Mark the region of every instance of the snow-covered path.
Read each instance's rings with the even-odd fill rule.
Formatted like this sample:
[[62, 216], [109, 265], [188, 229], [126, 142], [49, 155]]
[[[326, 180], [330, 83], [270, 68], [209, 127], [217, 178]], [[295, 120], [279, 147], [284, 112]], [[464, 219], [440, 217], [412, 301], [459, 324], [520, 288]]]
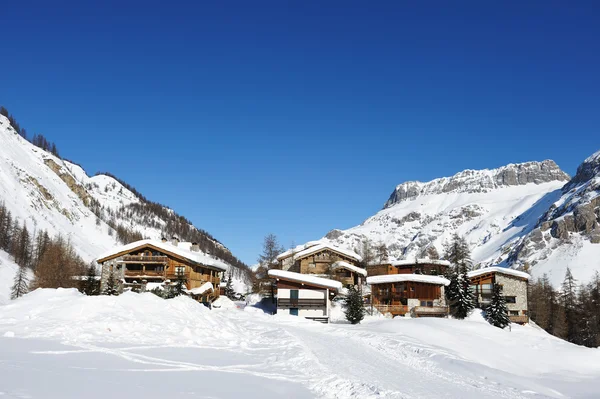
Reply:
[[558, 340], [534, 328], [516, 326], [511, 333], [491, 327], [476, 318], [466, 321], [421, 319], [415, 320], [370, 320], [359, 326], [340, 324], [324, 325], [292, 317], [275, 317], [266, 315], [253, 308], [243, 311], [230, 307], [210, 310], [184, 297], [166, 301], [149, 294], [127, 294], [117, 297], [85, 297], [72, 290], [39, 290], [0, 308], [0, 350], [0, 396], [40, 398], [93, 398], [142, 396], [148, 398], [175, 396], [208, 398], [271, 397], [307, 398], [314, 397], [347, 398], [465, 398], [596, 397], [600, 383], [600, 350], [581, 348]]

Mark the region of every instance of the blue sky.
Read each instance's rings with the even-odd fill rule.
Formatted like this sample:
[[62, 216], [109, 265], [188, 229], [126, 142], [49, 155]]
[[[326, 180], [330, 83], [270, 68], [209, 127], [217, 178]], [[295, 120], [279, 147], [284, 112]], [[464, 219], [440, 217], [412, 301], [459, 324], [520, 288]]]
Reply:
[[153, 200], [167, 204], [225, 243], [244, 262], [255, 263], [264, 235], [273, 231], [285, 246], [319, 238], [334, 228], [349, 228], [379, 210], [395, 186], [406, 180], [430, 180], [466, 169], [493, 168], [513, 162], [553, 159], [571, 175], [583, 159], [600, 148], [600, 2], [517, 2], [398, 2], [223, 1], [215, 2], [109, 2], [41, 2], [19, 1], [2, 5], [2, 52], [0, 101], [30, 133], [42, 133], [57, 143], [62, 155], [81, 164], [90, 173], [107, 170], [121, 177]]

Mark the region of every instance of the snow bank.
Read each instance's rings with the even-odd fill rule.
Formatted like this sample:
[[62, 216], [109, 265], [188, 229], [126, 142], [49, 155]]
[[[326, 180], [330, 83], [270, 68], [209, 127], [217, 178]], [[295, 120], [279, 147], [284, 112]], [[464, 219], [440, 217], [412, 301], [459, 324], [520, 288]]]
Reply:
[[[114, 396], [116, 386], [120, 397], [164, 398], [175, 393], [198, 397], [239, 398], [389, 398], [529, 398], [533, 396], [551, 398], [578, 397], [596, 398], [600, 379], [600, 350], [575, 346], [528, 326], [513, 326], [511, 331], [492, 327], [476, 314], [463, 321], [444, 319], [383, 319], [369, 316], [362, 325], [338, 324], [324, 325], [296, 317], [272, 317], [250, 307], [243, 311], [230, 307], [231, 301], [221, 297], [222, 308], [211, 310], [186, 297], [164, 300], [152, 294], [126, 293], [117, 297], [87, 297], [72, 289], [39, 289], [0, 308], [0, 391], [11, 397], [79, 398], [90, 381], [101, 381], [85, 394], [90, 399]], [[342, 320], [342, 307], [336, 303], [331, 308], [337, 319]], [[40, 385], [30, 381], [46, 381]]]

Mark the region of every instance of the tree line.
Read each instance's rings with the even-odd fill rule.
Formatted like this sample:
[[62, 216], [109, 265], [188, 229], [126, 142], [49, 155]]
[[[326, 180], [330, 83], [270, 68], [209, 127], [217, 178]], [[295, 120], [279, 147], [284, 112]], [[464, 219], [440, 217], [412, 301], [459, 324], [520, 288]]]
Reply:
[[20, 136], [29, 141], [29, 142], [45, 151], [49, 152], [56, 156], [60, 158], [59, 152], [57, 147], [55, 143], [48, 141], [46, 137], [41, 134], [35, 134], [29, 139], [28, 134], [25, 128], [22, 128], [15, 118], [4, 106], [0, 106], [0, 114], [6, 117], [13, 128]]
[[551, 284], [546, 274], [529, 285], [528, 300], [529, 313], [530, 317], [539, 326], [549, 333], [573, 343], [590, 347], [600, 347], [600, 275], [597, 271], [588, 284], [577, 284], [569, 268], [567, 268], [564, 280], [559, 290], [555, 289]]
[[[102, 220], [111, 227], [106, 233], [114, 237], [120, 242], [125, 244], [143, 239], [143, 234], [129, 225], [118, 222], [118, 220], [132, 220], [143, 226], [160, 229], [165, 237], [176, 236], [184, 241], [197, 242], [201, 250], [234, 266], [234, 275], [240, 277], [250, 275], [247, 266], [230, 252], [217, 240], [207, 232], [197, 228], [187, 219], [159, 203], [150, 201], [134, 187], [108, 172], [102, 172], [102, 174], [112, 177], [135, 195], [141, 201], [122, 207], [115, 211], [105, 208], [96, 200], [92, 198], [88, 206], [97, 217], [96, 221], [99, 226]], [[21, 127], [14, 116], [4, 107], [0, 105], [0, 114], [4, 115], [18, 134], [38, 147], [60, 158], [57, 146], [41, 134], [36, 134], [29, 138], [25, 129]]]
[[[75, 277], [85, 274], [85, 263], [77, 254], [68, 240], [61, 236], [51, 238], [46, 230], [31, 231], [25, 222], [14, 216], [4, 203], [0, 203], [0, 248], [12, 256], [19, 269], [16, 274], [15, 281], [10, 294], [14, 298], [20, 297], [31, 289], [40, 288], [65, 288], [80, 287]], [[33, 272], [33, 281], [29, 281], [29, 270]]]

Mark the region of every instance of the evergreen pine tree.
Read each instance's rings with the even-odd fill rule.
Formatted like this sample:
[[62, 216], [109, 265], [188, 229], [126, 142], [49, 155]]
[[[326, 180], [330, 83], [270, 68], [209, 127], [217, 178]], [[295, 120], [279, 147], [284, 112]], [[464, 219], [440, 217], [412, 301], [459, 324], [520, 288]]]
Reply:
[[504, 328], [510, 324], [510, 320], [508, 314], [508, 310], [506, 304], [505, 298], [502, 294], [502, 287], [498, 284], [494, 284], [492, 296], [490, 304], [485, 308], [485, 316], [487, 321], [491, 324], [495, 326], [500, 328]]
[[88, 268], [86, 278], [83, 282], [82, 287], [82, 292], [85, 294], [90, 296], [99, 294], [99, 282], [97, 279], [97, 273], [95, 265], [92, 262]]
[[348, 289], [348, 293], [345, 302], [345, 315], [347, 320], [354, 324], [358, 324], [364, 317], [364, 304], [363, 299], [361, 293], [357, 290], [355, 286], [350, 286]]
[[579, 343], [577, 326], [580, 318], [578, 314], [579, 308], [577, 298], [577, 289], [576, 282], [569, 268], [567, 267], [565, 278], [561, 286], [560, 303], [564, 309], [564, 317], [566, 332], [566, 337], [569, 342]]
[[225, 289], [225, 296], [228, 298], [233, 300], [235, 296], [235, 292], [233, 288], [232, 275], [231, 269], [228, 273]]
[[23, 266], [19, 266], [19, 267], [15, 276], [14, 283], [11, 289], [11, 299], [16, 299], [26, 294], [29, 290], [28, 286], [29, 282], [27, 276], [27, 269]]
[[119, 294], [116, 280], [114, 276], [114, 272], [112, 270], [109, 275], [107, 280], [106, 285], [102, 293], [104, 295], [115, 296]]
[[446, 290], [446, 296], [450, 309], [450, 313], [454, 318], [463, 319], [467, 317], [475, 307], [475, 298], [473, 293], [470, 289], [470, 283], [465, 270], [461, 271], [454, 269], [450, 276], [450, 283]]

